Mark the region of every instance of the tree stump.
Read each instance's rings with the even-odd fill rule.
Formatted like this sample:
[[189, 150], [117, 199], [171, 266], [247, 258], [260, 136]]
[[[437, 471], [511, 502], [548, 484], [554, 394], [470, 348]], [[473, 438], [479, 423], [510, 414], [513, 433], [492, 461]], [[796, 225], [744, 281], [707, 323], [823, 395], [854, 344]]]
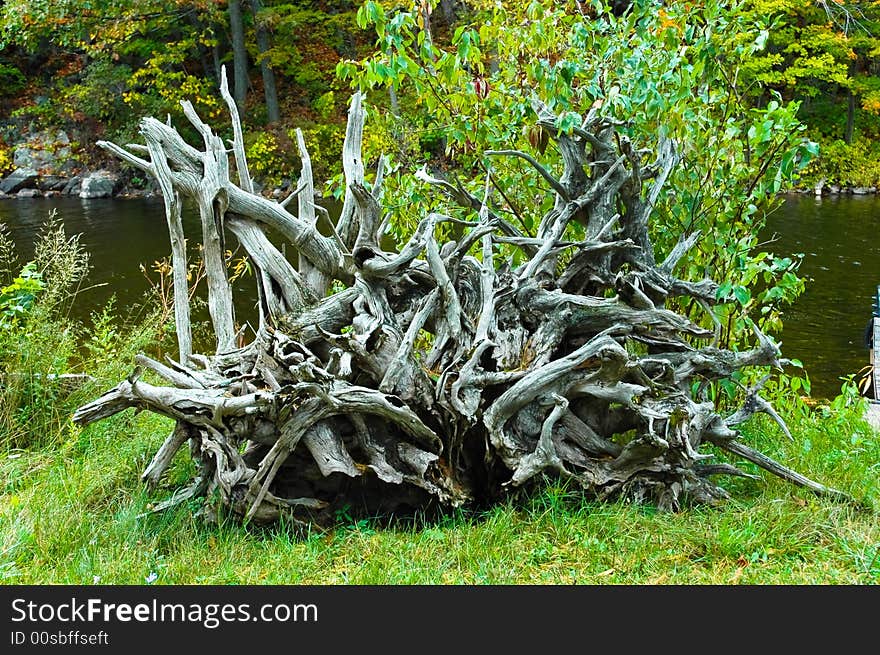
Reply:
[[[284, 516], [302, 522], [325, 521], [345, 505], [379, 514], [493, 501], [546, 475], [566, 479], [597, 499], [623, 496], [674, 511], [685, 499], [711, 503], [728, 496], [713, 476], [746, 474], [705, 451], [708, 443], [817, 493], [844, 496], [783, 466], [743, 443], [735, 427], [760, 410], [783, 422], [753, 388], [741, 410], [725, 417], [694, 392], [694, 383], [725, 379], [741, 368], [782, 364], [776, 344], [755, 328], [755, 347], [742, 353], [718, 349], [716, 335], [666, 306], [671, 297], [689, 297], [711, 315], [717, 283], [679, 279], [674, 272], [700, 234], [685, 235], [665, 257], [656, 259], [648, 229], [653, 206], [677, 160], [675, 143], [661, 137], [648, 151], [635, 147], [615, 122], [593, 111], [570, 135], [557, 130], [557, 118], [538, 100], [533, 103], [540, 127], [556, 146], [564, 172], [558, 178], [529, 154], [515, 150], [485, 153], [494, 157], [521, 157], [548, 183], [555, 200], [532, 238], [520, 233], [490, 201], [488, 180], [483, 199], [422, 169], [416, 175], [471, 212], [469, 222], [435, 212], [423, 217], [410, 239], [395, 251], [382, 250], [381, 165], [371, 190], [365, 184], [361, 145], [365, 116], [361, 94], [352, 97], [343, 154], [346, 187], [342, 215], [328, 237], [320, 233], [308, 155], [302, 135], [298, 140], [303, 167], [296, 193], [280, 203], [255, 195], [247, 167], [237, 110], [223, 75], [221, 91], [233, 118], [236, 182], [232, 181], [226, 146], [184, 101], [185, 114], [204, 140], [201, 148], [190, 146], [171, 126], [147, 117], [139, 126], [146, 146], [99, 145], [157, 179], [163, 194], [172, 247], [179, 361], [157, 362], [141, 354], [129, 378], [76, 412], [73, 419], [82, 426], [132, 407], [171, 416], [177, 424], [142, 476], [154, 486], [187, 441], [200, 473], [160, 508], [198, 495], [211, 497], [244, 521], [269, 522]], [[192, 352], [180, 196], [194, 199], [199, 209], [216, 352], [207, 356]], [[252, 261], [259, 293], [259, 322], [252, 341], [239, 349], [223, 251], [229, 237], [237, 239]], [[299, 255], [295, 266], [268, 240], [267, 228], [285, 237]], [[458, 241], [437, 243], [434, 228], [444, 222], [457, 222]], [[168, 382], [158, 387], [140, 379], [147, 368]], [[572, 240], [572, 224], [584, 238]]]

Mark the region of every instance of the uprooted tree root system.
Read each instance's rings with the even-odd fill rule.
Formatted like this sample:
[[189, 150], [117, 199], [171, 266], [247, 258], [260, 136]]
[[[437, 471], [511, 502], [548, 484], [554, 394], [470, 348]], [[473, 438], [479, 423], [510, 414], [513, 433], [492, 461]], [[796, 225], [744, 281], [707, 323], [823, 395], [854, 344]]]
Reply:
[[[140, 125], [146, 146], [100, 145], [157, 179], [163, 193], [172, 252], [179, 360], [160, 362], [141, 355], [131, 376], [75, 414], [74, 421], [84, 425], [135, 406], [175, 418], [176, 425], [144, 473], [145, 482], [155, 486], [178, 450], [188, 444], [199, 475], [161, 507], [197, 496], [212, 497], [244, 520], [267, 523], [284, 515], [296, 521], [322, 521], [347, 504], [380, 513], [487, 502], [546, 474], [567, 480], [597, 499], [623, 496], [675, 510], [684, 499], [710, 503], [727, 496], [715, 476], [745, 473], [705, 452], [707, 443], [818, 493], [843, 497], [744, 444], [736, 427], [758, 411], [776, 414], [755, 388], [748, 391], [743, 408], [726, 416], [694, 394], [695, 384], [725, 379], [744, 367], [781, 365], [778, 347], [755, 328], [754, 349], [736, 353], [716, 347], [715, 334], [669, 308], [671, 298], [690, 299], [711, 315], [718, 285], [709, 279], [690, 281], [676, 277], [676, 268], [700, 236], [687, 234], [659, 261], [648, 233], [653, 206], [677, 160], [675, 143], [661, 138], [645, 151], [629, 140], [618, 124], [593, 111], [570, 135], [558, 131], [556, 116], [535, 100], [538, 124], [556, 145], [563, 173], [558, 178], [527, 153], [512, 150], [486, 154], [526, 159], [553, 193], [553, 208], [542, 216], [536, 239], [522, 234], [492, 200], [489, 182], [481, 195], [420, 170], [422, 182], [469, 211], [470, 221], [435, 213], [424, 216], [412, 236], [395, 251], [383, 251], [382, 160], [370, 190], [365, 183], [361, 146], [365, 115], [360, 94], [352, 98], [343, 155], [346, 189], [342, 214], [335, 226], [316, 203], [307, 146], [298, 134], [302, 169], [297, 191], [281, 203], [255, 195], [245, 160], [239, 118], [224, 81], [222, 92], [233, 118], [236, 182], [232, 182], [226, 146], [185, 102], [185, 113], [204, 139], [200, 149], [188, 144], [173, 127], [147, 117]], [[181, 196], [197, 202], [216, 350], [212, 355], [192, 353]], [[238, 348], [232, 297], [223, 255], [228, 237], [235, 237], [251, 259], [259, 291], [259, 324], [252, 342]], [[298, 252], [295, 266], [269, 241], [267, 228], [283, 236]], [[140, 378], [147, 368], [168, 382], [157, 387]], [[571, 240], [569, 225], [579, 225], [580, 240]], [[438, 244], [436, 232], [458, 235]], [[455, 230], [434, 230], [443, 223], [455, 223]]]

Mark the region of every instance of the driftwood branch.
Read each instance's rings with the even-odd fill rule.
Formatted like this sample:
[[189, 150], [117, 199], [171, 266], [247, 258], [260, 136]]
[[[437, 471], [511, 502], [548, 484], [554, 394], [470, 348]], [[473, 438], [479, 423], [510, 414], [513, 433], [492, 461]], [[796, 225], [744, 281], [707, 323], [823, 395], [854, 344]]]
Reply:
[[[782, 419], [760, 395], [760, 384], [746, 390], [742, 409], [725, 416], [699, 394], [699, 383], [731, 379], [743, 369], [780, 365], [779, 347], [755, 328], [753, 348], [734, 352], [717, 348], [716, 282], [679, 280], [673, 272], [701, 238], [698, 232], [684, 235], [668, 253], [655, 253], [648, 228], [652, 210], [678, 160], [674, 143], [661, 137], [653, 147], [653, 162], [595, 107], [570, 135], [558, 132], [556, 116], [540, 101], [533, 102], [540, 126], [557, 144], [559, 177], [530, 154], [512, 149], [485, 153], [520, 157], [532, 166], [536, 189], [542, 180], [551, 186], [552, 208], [541, 217], [536, 237], [523, 234], [502, 217], [515, 209], [488, 169], [481, 198], [463, 185], [420, 170], [415, 177], [449, 196], [465, 215], [427, 214], [399, 250], [385, 250], [381, 158], [372, 189], [367, 186], [361, 148], [366, 112], [361, 94], [352, 97], [342, 157], [346, 186], [342, 213], [334, 226], [314, 202], [311, 164], [302, 131], [296, 134], [302, 167], [297, 190], [281, 204], [254, 194], [244, 153], [240, 120], [223, 75], [220, 91], [232, 115], [232, 153], [238, 180], [230, 180], [230, 160], [220, 140], [186, 102], [183, 110], [202, 138], [199, 148], [187, 143], [173, 127], [147, 117], [140, 125], [146, 145], [123, 148], [102, 141], [104, 149], [156, 178], [163, 193], [174, 267], [175, 323], [180, 346], [179, 361], [158, 362], [141, 354], [132, 375], [73, 415], [83, 426], [132, 407], [172, 417], [176, 425], [144, 472], [144, 482], [155, 487], [185, 444], [198, 465], [196, 480], [157, 508], [204, 494], [246, 521], [266, 522], [284, 515], [295, 521], [329, 521], [341, 506], [391, 513], [485, 501], [538, 482], [545, 475], [565, 478], [599, 499], [623, 496], [675, 510], [683, 501], [715, 502], [728, 496], [715, 478], [744, 472], [701, 451], [705, 442], [817, 494], [845, 497], [747, 446], [737, 427], [757, 412], [767, 413], [791, 436]], [[208, 264], [209, 306], [218, 345], [213, 355], [192, 353], [181, 199], [194, 199], [201, 218], [201, 239]], [[230, 292], [222, 255], [227, 238], [236, 238], [259, 271], [260, 325], [250, 344], [236, 344]], [[689, 297], [708, 314], [704, 326], [665, 305], [670, 296]], [[268, 239], [266, 227], [285, 238], [297, 252], [294, 264]], [[455, 241], [438, 243], [435, 227], [454, 223]], [[165, 387], [141, 380], [144, 370], [165, 380]], [[320, 217], [327, 221], [331, 237], [317, 230]], [[509, 208], [491, 207], [495, 191]], [[296, 198], [296, 216], [287, 209]]]

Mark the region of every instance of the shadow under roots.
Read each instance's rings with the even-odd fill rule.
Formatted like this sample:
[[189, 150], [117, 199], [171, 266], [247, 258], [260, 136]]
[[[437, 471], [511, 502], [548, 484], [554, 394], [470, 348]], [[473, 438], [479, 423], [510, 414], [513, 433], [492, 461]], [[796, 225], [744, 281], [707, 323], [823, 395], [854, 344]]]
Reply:
[[[499, 480], [509, 480], [511, 474], [494, 459], [486, 457], [486, 445], [484, 439], [465, 439], [461, 450], [458, 470], [466, 473], [467, 479], [463, 481], [471, 491], [474, 499], [455, 507], [443, 502], [427, 490], [407, 481], [385, 481], [367, 466], [357, 465], [359, 475], [353, 477], [345, 473], [322, 471], [308, 449], [297, 449], [288, 455], [271, 484], [270, 491], [275, 497], [289, 499], [291, 510], [283, 514], [287, 522], [324, 530], [367, 523], [372, 526], [386, 528], [416, 528], [438, 524], [455, 516], [476, 517], [508, 498], [521, 496], [521, 489], [501, 493]], [[269, 447], [252, 447], [244, 456], [244, 461], [255, 467], [264, 456]], [[401, 470], [406, 470], [406, 463], [391, 456], [394, 451], [390, 447], [385, 452]], [[216, 519], [223, 509], [211, 510], [206, 508], [206, 517]], [[356, 459], [361, 459], [356, 447], [347, 441]], [[440, 461], [439, 468], [447, 467], [448, 463]]]

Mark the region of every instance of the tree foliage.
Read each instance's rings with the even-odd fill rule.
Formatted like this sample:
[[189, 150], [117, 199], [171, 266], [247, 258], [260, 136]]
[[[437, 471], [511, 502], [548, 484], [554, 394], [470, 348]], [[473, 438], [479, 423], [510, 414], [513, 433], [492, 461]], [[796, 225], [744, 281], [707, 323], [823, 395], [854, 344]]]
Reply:
[[205, 1], [163, 0], [88, 2], [66, 0], [59, 2], [7, 2], [0, 10], [0, 45], [8, 51], [16, 47], [42, 62], [43, 74], [56, 74], [52, 107], [57, 122], [87, 118], [101, 122], [112, 130], [126, 128], [131, 112], [154, 111], [179, 114], [179, 100], [190, 97], [207, 115], [216, 115], [216, 102], [207, 90], [214, 85], [208, 77], [210, 72], [198, 64], [201, 53], [216, 45], [218, 36], [214, 27], [220, 18], [217, 3]]
[[[766, 96], [772, 89], [789, 98], [816, 99], [821, 102], [830, 98], [841, 114], [848, 114], [848, 125], [838, 124], [835, 136], [851, 141], [856, 103], [868, 114], [880, 113], [880, 15], [880, 3], [870, 1], [864, 2], [824, 1], [805, 2], [794, 0], [752, 0], [743, 7], [745, 15], [767, 21], [763, 33], [766, 46], [750, 58], [745, 68], [741, 86], [743, 93], [752, 96]], [[814, 128], [826, 134], [834, 132], [835, 122], [825, 116], [812, 121]], [[850, 96], [854, 102], [846, 107]]]
[[[13, 1], [0, 5], [0, 82], [0, 97], [21, 115], [56, 124], [92, 125], [98, 138], [106, 133], [126, 140], [137, 131], [133, 117], [147, 114], [181, 116], [180, 101], [189, 98], [203, 117], [213, 120], [223, 118], [213, 92], [219, 82], [219, 66], [232, 63], [232, 35], [227, 3], [204, 0], [123, 0], [84, 2], [74, 0], [25, 2]], [[280, 77], [282, 132], [286, 131], [293, 119], [318, 112], [315, 106], [333, 87], [334, 67], [341, 54], [356, 55], [354, 4], [345, 0], [315, 5], [305, 2], [244, 2], [242, 16], [247, 58], [242, 93], [248, 104], [242, 107], [248, 126], [258, 127], [274, 116], [264, 104], [259, 68], [267, 66]], [[27, 80], [34, 85], [24, 94], [19, 93]], [[42, 94], [49, 100], [35, 104], [33, 97]]]
[[[621, 26], [653, 5], [649, 1], [615, 2], [609, 11], [598, 2], [529, 3], [471, 0], [449, 15], [451, 3], [422, 2], [409, 6], [388, 2], [269, 0], [243, 4], [249, 74], [246, 126], [260, 126], [272, 118], [263, 101], [257, 68], [266, 64], [279, 79], [280, 135], [305, 122], [341, 124], [340, 86], [333, 78], [336, 64], [348, 76], [378, 28], [380, 49], [394, 57], [377, 57], [357, 75], [359, 85], [384, 87], [392, 97], [404, 86], [404, 117], [412, 129], [394, 129], [388, 120], [371, 137], [373, 151], [395, 150], [398, 163], [417, 161], [425, 150], [464, 154], [490, 129], [500, 130], [495, 139], [522, 123], [523, 115], [512, 123], [492, 117], [499, 93], [514, 93], [531, 83], [561, 106], [610, 92], [616, 84], [599, 81], [601, 94], [589, 89], [588, 74], [603, 53], [629, 71], [626, 47], [644, 48], [626, 36], [615, 53], [603, 46]], [[218, 66], [232, 61], [228, 3], [205, 0], [9, 1], [0, 6], [0, 93], [7, 105], [42, 121], [93, 123], [98, 133], [133, 135], [133, 115], [179, 115], [179, 100], [190, 97], [202, 115], [215, 120], [223, 117], [210, 91], [216, 86]], [[633, 79], [622, 86], [615, 103], [644, 100], [642, 115], [657, 115], [665, 101], [671, 109], [669, 127], [690, 119], [676, 113], [676, 89], [696, 88], [717, 77], [718, 96], [733, 92], [732, 106], [765, 108], [778, 95], [785, 112], [793, 100], [815, 140], [870, 138], [880, 131], [880, 78], [877, 74], [878, 3], [777, 0], [750, 0], [744, 3], [714, 2], [654, 3], [651, 29], [657, 31], [651, 73], [660, 75], [650, 84]], [[452, 122], [450, 135], [444, 136], [418, 112], [433, 112], [429, 81], [452, 96], [432, 100], [442, 114], [467, 116]], [[689, 68], [675, 71], [675, 60], [683, 44]], [[470, 95], [488, 95], [475, 105], [478, 111], [462, 110]], [[502, 63], [516, 71], [503, 80], [496, 73]], [[35, 95], [49, 95], [50, 103], [32, 104]], [[341, 139], [328, 133], [321, 138], [328, 145]], [[396, 98], [390, 97], [388, 110], [395, 113]], [[578, 20], [583, 34], [570, 34]], [[258, 45], [257, 27], [263, 31], [263, 46]], [[327, 151], [327, 163], [339, 153]], [[633, 57], [648, 62], [644, 52]]]
[[[623, 124], [623, 133], [639, 142], [658, 134], [675, 142], [680, 162], [655, 204], [657, 217], [651, 233], [660, 258], [671, 249], [680, 235], [700, 231], [703, 237], [688, 264], [693, 276], [711, 270], [728, 282], [719, 289], [725, 302], [717, 310], [723, 344], [734, 347], [747, 337], [752, 321], [771, 331], [780, 327], [781, 308], [804, 288], [796, 274], [798, 259], [756, 250], [757, 236], [779, 193], [789, 187], [817, 150], [795, 116], [800, 105], [773, 92], [764, 106], [749, 105], [735, 83], [766, 43], [766, 22], [734, 10], [722, 2], [669, 3], [641, 2], [619, 17], [597, 1], [581, 14], [575, 3], [536, 2], [495, 4], [473, 14], [470, 22], [456, 29], [448, 47], [430, 39], [419, 13], [387, 9], [377, 2], [366, 2], [358, 14], [359, 25], [373, 26], [377, 34], [377, 53], [363, 62], [342, 61], [338, 71], [363, 91], [393, 87], [405, 104], [407, 119], [397, 119], [384, 112], [374, 120], [390, 122], [389, 131], [444, 135], [444, 146], [427, 165], [438, 176], [452, 161], [469, 171], [491, 170], [494, 202], [523, 230], [533, 235], [541, 216], [549, 209], [547, 195], [536, 191], [547, 184], [523, 158], [487, 156], [486, 152], [516, 147], [552, 169], [547, 137], [537, 120], [532, 102], [539, 100], [559, 116], [558, 129], [571, 133], [596, 111]], [[411, 174], [412, 154], [391, 149], [392, 161], [402, 162], [386, 180], [389, 193], [406, 198], [392, 213], [392, 227], [399, 235], [413, 230], [413, 204], [428, 212], [430, 200]], [[473, 185], [468, 191], [481, 198], [483, 192]], [[410, 143], [413, 139], [399, 138], [394, 143]]]

